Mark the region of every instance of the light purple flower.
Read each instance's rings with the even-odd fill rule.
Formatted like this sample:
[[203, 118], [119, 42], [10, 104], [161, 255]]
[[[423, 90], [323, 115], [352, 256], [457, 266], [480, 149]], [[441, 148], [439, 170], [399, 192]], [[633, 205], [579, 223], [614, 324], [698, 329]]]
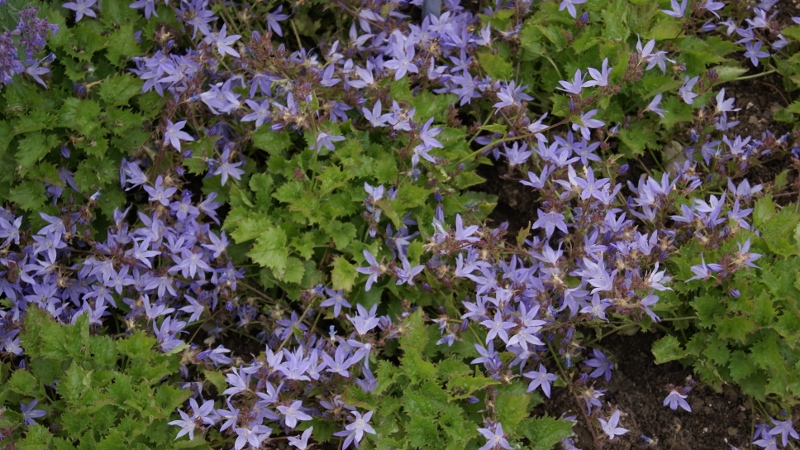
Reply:
[[584, 87], [597, 86], [609, 86], [609, 78], [611, 71], [614, 69], [608, 66], [609, 63], [608, 58], [605, 58], [602, 63], [601, 69], [599, 72], [597, 69], [591, 68], [588, 69], [589, 74], [593, 79], [593, 81], [589, 81], [584, 83]]
[[686, 103], [691, 105], [693, 102], [693, 100], [699, 95], [692, 92], [692, 90], [695, 85], [699, 80], [699, 75], [691, 78], [687, 75], [684, 79], [683, 83], [678, 92]]
[[575, 5], [586, 3], [587, 0], [562, 0], [559, 6], [559, 11], [564, 11], [562, 10], [567, 9], [570, 15], [574, 18], [578, 17], [577, 16]]
[[530, 392], [540, 387], [546, 396], [550, 399], [551, 391], [550, 383], [559, 378], [555, 375], [547, 372], [546, 368], [541, 363], [538, 370], [539, 371], [534, 371], [523, 373], [523, 377], [529, 378], [533, 380], [529, 385], [526, 392]]
[[97, 0], [78, 0], [74, 2], [68, 2], [61, 5], [65, 8], [72, 10], [76, 12], [75, 22], [79, 22], [83, 17], [84, 15], [89, 17], [96, 18], [96, 13], [91, 8], [95, 4]]
[[268, 13], [266, 17], [268, 29], [270, 30], [279, 36], [283, 36], [282, 30], [278, 22], [288, 19], [291, 16], [288, 14], [279, 14], [282, 10], [283, 6], [281, 4], [274, 12]]
[[671, 10], [660, 10], [666, 14], [676, 18], [683, 18], [686, 10], [687, 4], [687, 0], [683, 0], [680, 5], [677, 0], [671, 0]]
[[502, 424], [498, 422], [494, 425], [493, 429], [490, 427], [482, 428], [478, 428], [478, 432], [487, 440], [486, 444], [478, 450], [493, 450], [500, 448], [510, 450], [512, 449], [506, 438], [502, 428]]
[[654, 113], [663, 118], [665, 117], [663, 113], [667, 111], [660, 108], [659, 105], [661, 101], [662, 97], [662, 93], [658, 93], [648, 105], [645, 111], [649, 111]]
[[583, 76], [581, 70], [577, 69], [575, 74], [571, 83], [568, 81], [560, 80], [559, 83], [563, 86], [556, 89], [576, 95], [580, 95], [583, 87], [587, 85], [583, 81]]
[[34, 409], [38, 403], [38, 399], [33, 399], [28, 405], [20, 404], [21, 411], [23, 419], [25, 425], [32, 425], [36, 424], [35, 419], [40, 418], [46, 415], [46, 411], [42, 410]]
[[674, 388], [663, 401], [663, 406], [669, 406], [674, 412], [679, 406], [687, 412], [691, 412], [691, 408], [685, 400], [688, 396], [681, 393], [681, 388]]
[[750, 59], [752, 64], [756, 67], [760, 66], [759, 65], [759, 59], [762, 58], [769, 57], [770, 55], [767, 51], [760, 50], [762, 46], [762, 41], [753, 41], [745, 43], [746, 51], [744, 54], [745, 57]]
[[616, 410], [612, 415], [608, 421], [602, 419], [598, 419], [601, 424], [603, 431], [613, 440], [615, 436], [622, 435], [628, 432], [629, 430], [618, 426], [620, 418], [620, 411]]
[[588, 140], [591, 138], [590, 129], [602, 127], [605, 123], [596, 119], [591, 118], [597, 114], [598, 110], [594, 109], [585, 113], [582, 113], [578, 119], [573, 119], [572, 129], [576, 131], [580, 130], [583, 138]]
[[384, 270], [383, 266], [378, 263], [373, 255], [366, 249], [362, 251], [366, 260], [370, 265], [367, 267], [360, 267], [356, 268], [356, 271], [363, 274], [368, 274], [369, 277], [366, 283], [365, 290], [369, 291], [373, 283], [377, 281], [378, 276], [382, 274]]
[[325, 132], [320, 132], [317, 136], [314, 144], [309, 149], [314, 149], [318, 152], [324, 147], [331, 151], [335, 150], [334, 142], [346, 140], [344, 136], [334, 136], [329, 134]]
[[181, 150], [181, 141], [194, 141], [194, 138], [190, 135], [182, 130], [187, 121], [185, 120], [174, 123], [170, 120], [168, 120], [167, 127], [165, 132], [163, 145], [166, 145], [168, 141], [179, 153]]
[[311, 436], [313, 430], [313, 426], [305, 430], [299, 438], [292, 436], [288, 437], [289, 444], [295, 447], [300, 450], [308, 450], [309, 446], [308, 441]]
[[312, 420], [311, 416], [302, 411], [302, 401], [298, 400], [292, 403], [288, 406], [277, 406], [278, 411], [285, 416], [285, 422], [288, 427], [294, 429], [299, 421]]
[[234, 43], [242, 36], [240, 35], [236, 35], [226, 36], [226, 24], [224, 24], [218, 34], [213, 33], [208, 35], [204, 40], [207, 44], [212, 45], [216, 48], [221, 57], [223, 57], [227, 54], [239, 58], [240, 54], [230, 46]]

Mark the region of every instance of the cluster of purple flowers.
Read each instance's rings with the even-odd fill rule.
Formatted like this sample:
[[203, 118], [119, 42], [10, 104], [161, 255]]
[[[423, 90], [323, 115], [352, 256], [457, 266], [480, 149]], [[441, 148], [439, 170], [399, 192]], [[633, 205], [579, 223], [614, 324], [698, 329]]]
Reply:
[[[607, 58], [598, 68], [579, 69], [557, 88], [570, 97], [572, 132], [547, 135], [546, 116], [528, 117], [526, 86], [475, 74], [473, 54], [499, 37], [490, 27], [475, 29], [476, 19], [455, 0], [445, 0], [443, 14], [426, 16], [418, 26], [404, 21], [409, 1], [371, 3], [358, 10], [346, 43], [333, 43], [318, 54], [305, 49], [290, 52], [271, 38], [284, 35], [280, 23], [291, 17], [279, 7], [266, 16], [266, 33], [231, 34], [204, 0], [192, 0], [174, 7], [176, 16], [192, 29], [193, 48], [181, 48], [169, 40], [153, 55], [136, 59], [134, 73], [144, 81], [143, 90], [172, 96], [176, 104], [201, 104], [220, 121], [204, 130], [187, 128], [188, 120], [165, 118], [162, 145], [192, 158], [181, 146], [205, 135], [215, 137], [216, 158], [206, 158], [209, 176], [221, 176], [221, 185], [244, 174], [239, 138], [225, 120], [311, 133], [310, 148], [323, 155], [347, 140], [330, 125], [351, 120], [354, 126], [406, 140], [405, 158], [416, 175], [439, 162], [441, 127], [407, 103], [392, 98], [376, 84], [387, 79], [429, 83], [436, 94], [453, 94], [461, 107], [479, 99], [491, 99], [497, 117], [514, 118], [509, 138], [499, 145], [491, 134], [475, 139], [515, 176], [517, 168], [530, 169], [520, 181], [537, 200], [537, 216], [519, 253], [498, 257], [506, 225], [495, 229], [465, 224], [457, 214], [454, 229], [447, 228], [441, 199], [426, 248], [429, 261], [412, 267], [407, 250], [420, 225], [407, 217], [396, 234], [388, 224], [382, 242], [393, 257], [390, 262], [364, 249], [366, 291], [386, 275], [410, 286], [425, 268], [444, 285], [467, 284], [475, 295], [463, 301], [459, 317], [437, 316], [442, 345], [453, 345], [470, 326], [485, 333], [472, 361], [496, 380], [508, 380], [518, 373], [549, 398], [557, 376], [546, 367], [551, 346], [569, 367], [582, 360], [583, 368], [571, 383], [579, 388], [584, 405], [610, 440], [629, 431], [620, 426], [621, 411], [600, 401], [606, 391], [594, 388], [594, 379], [609, 381], [615, 364], [597, 348], [585, 356], [573, 340], [578, 321], [608, 320], [608, 314], [660, 320], [653, 309], [673, 278], [661, 267], [676, 247], [698, 237], [710, 251], [749, 226], [750, 205], [761, 187], [729, 180], [726, 192], [676, 207], [676, 201], [698, 190], [707, 174], [734, 177], [752, 161], [786, 145], [786, 138], [764, 134], [760, 139], [722, 134], [738, 124], [727, 117], [738, 110], [723, 88], [717, 95], [714, 109], [697, 128], [712, 124], [718, 134], [693, 135], [686, 160], [660, 176], [647, 175], [624, 185], [596, 167], [604, 141], [593, 138], [600, 132], [612, 137], [618, 129], [597, 119], [592, 97], [616, 90]], [[40, 215], [49, 224], [34, 234], [22, 228], [22, 218], [0, 207], [0, 292], [11, 301], [11, 309], [0, 311], [0, 351], [20, 356], [19, 325], [26, 308], [35, 304], [65, 324], [85, 313], [97, 327], [115, 311], [123, 312], [130, 328], [151, 328], [164, 352], [184, 349], [187, 363], [231, 367], [218, 404], [198, 388], [175, 424], [178, 438], [214, 427], [233, 438], [235, 449], [262, 447], [276, 429], [288, 435], [292, 446], [306, 449], [313, 429], [302, 424], [320, 416], [346, 425], [333, 435], [344, 438], [344, 449], [376, 431], [369, 424], [373, 411], [361, 411], [341, 399], [342, 385], [354, 381], [365, 393], [377, 388], [369, 358], [400, 331], [389, 316], [377, 316], [377, 305], [353, 307], [343, 293], [320, 285], [303, 293], [304, 314], [275, 312], [274, 326], [259, 333], [266, 354], [244, 365], [221, 344], [202, 349], [187, 340], [186, 327], [208, 319], [208, 342], [218, 342], [227, 323], [246, 327], [256, 319], [256, 306], [237, 297], [237, 281], [244, 276], [226, 257], [227, 235], [212, 231], [210, 221], [219, 224], [213, 192], [198, 203], [169, 175], [146, 176], [143, 161], [123, 161], [119, 173], [124, 189], [144, 189], [153, 208], [137, 214], [139, 227], [129, 225], [128, 210], [114, 213], [114, 226], [104, 241], [94, 241], [87, 231], [92, 209], [63, 210], [61, 216]], [[44, 86], [40, 76], [48, 71], [34, 57], [54, 28], [26, 8], [16, 31], [0, 34], [0, 75], [5, 83], [24, 71]], [[768, 39], [774, 52], [787, 44], [769, 12], [776, 2], [762, 0], [744, 25], [710, 20], [702, 29], [709, 32], [723, 25], [740, 36], [754, 65], [769, 54], [760, 49]], [[709, 264], [703, 256], [688, 281], [730, 276], [759, 259], [745, 240], [737, 252]], [[634, 63], [626, 69], [625, 80], [657, 67], [667, 73], [668, 53], [638, 39]], [[337, 319], [344, 310], [350, 334], [321, 336], [302, 321], [316, 307], [329, 308]], [[365, 216], [372, 239], [379, 235], [382, 198], [396, 198], [397, 189], [366, 184]], [[476, 431], [488, 440], [481, 450], [511, 448], [500, 422], [488, 421]], [[780, 434], [784, 447], [789, 436], [797, 438], [790, 419], [756, 435], [756, 444], [767, 448]], [[706, 78], [685, 76], [675, 95], [692, 105]], [[62, 5], [75, 12], [75, 21], [97, 17], [96, 0], [80, 0]], [[663, 404], [689, 411], [686, 389], [675, 388]], [[708, 0], [696, 6], [693, 13], [718, 15], [724, 4]], [[26, 424], [43, 415], [34, 401], [21, 407]], [[562, 0], [558, 9], [576, 18], [581, 0]], [[139, 0], [129, 6], [155, 16], [155, 0]], [[660, 104], [663, 94], [657, 94], [644, 110], [664, 117]], [[681, 20], [687, 9], [686, 0], [663, 12]], [[18, 60], [16, 34], [26, 53], [26, 65]], [[94, 255], [74, 262], [80, 248]], [[55, 203], [61, 192], [53, 186], [47, 191]], [[60, 173], [67, 184], [74, 186], [70, 172]], [[506, 361], [499, 357], [502, 350], [515, 355]], [[322, 395], [303, 397], [318, 387]], [[215, 289], [202, 289], [209, 279]]]
[[[25, 73], [38, 83], [46, 88], [46, 83], [40, 78], [50, 70], [45, 66], [54, 60], [55, 56], [51, 54], [42, 58], [36, 58], [46, 45], [46, 37], [56, 34], [59, 29], [58, 25], [48, 23], [46, 19], [37, 17], [39, 7], [27, 6], [19, 12], [17, 27], [13, 30], [4, 30], [0, 35], [0, 87], [5, 84], [11, 83], [14, 75]], [[19, 53], [20, 47], [24, 55], [24, 60]]]
[[[471, 322], [486, 330], [485, 345], [475, 345], [480, 356], [473, 361], [498, 380], [513, 369], [531, 380], [529, 390], [540, 389], [549, 397], [555, 376], [544, 367], [547, 342], [554, 342], [565, 361], [581, 357], [570, 341], [575, 327], [560, 325], [575, 317], [605, 320], [608, 312], [660, 320], [652, 309], [672, 278], [660, 266], [675, 247], [698, 234], [716, 243], [735, 234], [726, 224], [728, 218], [744, 229], [751, 209], [741, 209], [761, 187], [732, 186], [729, 194], [681, 206], [682, 215], [670, 215], [676, 198], [696, 190], [702, 182], [698, 174], [707, 169], [689, 161], [659, 178], [648, 176], [628, 185], [627, 209], [618, 208], [615, 200], [625, 186], [597, 175], [591, 164], [600, 160], [591, 131], [607, 125], [594, 117], [598, 110], [580, 111], [573, 119], [572, 132], [547, 138], [543, 118], [528, 119], [524, 102], [533, 100], [522, 86], [471, 74], [473, 52], [493, 42], [490, 28], [468, 31], [473, 18], [455, 2], [446, 2], [442, 16], [426, 16], [421, 24], [399, 29], [376, 10], [363, 8], [350, 29], [350, 44], [335, 43], [320, 56], [302, 49], [289, 54], [281, 45], [271, 52], [272, 71], [253, 62], [271, 46], [270, 35], [253, 34], [248, 44], [239, 35], [227, 36], [224, 24], [218, 34], [210, 29], [216, 18], [199, 3], [183, 2], [179, 8], [184, 17], [203, 18], [193, 29], [205, 36], [196, 48], [178, 56], [166, 52], [138, 60], [137, 74], [147, 81], [144, 90], [168, 91], [177, 98], [202, 101], [213, 115], [237, 117], [273, 129], [315, 130], [311, 149], [332, 151], [345, 138], [311, 124], [342, 121], [354, 114], [358, 125], [407, 137], [416, 144], [409, 156], [412, 167], [423, 161], [438, 163], [431, 151], [442, 147], [431, 119], [415, 122], [416, 110], [387, 97], [375, 98], [377, 79], [410, 77], [438, 84], [437, 94], [452, 93], [463, 106], [478, 98], [495, 98], [497, 115], [520, 116], [520, 140], [491, 149], [495, 156], [508, 162], [509, 167], [539, 167], [520, 182], [533, 188], [541, 202], [532, 230], [543, 233], [526, 240], [528, 257], [514, 255], [508, 260], [488, 259], [504, 231], [465, 227], [457, 215], [455, 231], [447, 231], [439, 208], [428, 250], [434, 256], [427, 265], [441, 279], [466, 279], [475, 284], [475, 299], [465, 301], [461, 325], [450, 325], [447, 317], [436, 319], [442, 333], [441, 345], [451, 345]], [[236, 394], [254, 388], [261, 403], [247, 406], [260, 413], [238, 418], [227, 427], [250, 436], [268, 436], [268, 421], [279, 422], [290, 432], [302, 417], [331, 414], [331, 409], [307, 405], [295, 399], [279, 400], [261, 393], [297, 380], [325, 383], [334, 376], [352, 377], [351, 368], [358, 366], [363, 390], [374, 384], [368, 357], [372, 330], [377, 326], [391, 333], [391, 322], [358, 305], [358, 315], [348, 317], [356, 331], [348, 338], [319, 339], [304, 330], [302, 342], [288, 333], [292, 325], [304, 329], [295, 316], [286, 322], [281, 342], [296, 340], [294, 350], [284, 348], [229, 375], [228, 404], [242, 407]], [[410, 285], [423, 266], [411, 267], [404, 251], [413, 236], [406, 227], [393, 234], [389, 226], [385, 242], [399, 262], [384, 263], [366, 249], [363, 253], [368, 265], [357, 270], [367, 276], [366, 290], [386, 274]], [[697, 146], [707, 166], [737, 158], [741, 164], [768, 153], [779, 141], [766, 134], [761, 141], [726, 137]], [[594, 410], [610, 439], [627, 431], [619, 426], [620, 414], [617, 409], [608, 420], [600, 418], [603, 392], [588, 385], [589, 378], [610, 378], [613, 364], [598, 350], [583, 362], [589, 370], [580, 377], [588, 412]], [[600, 95], [614, 89], [610, 76], [612, 69], [606, 59], [599, 69], [588, 68], [589, 82], [578, 69], [573, 78], [559, 83], [576, 104], [581, 104], [585, 89], [594, 87]], [[636, 46], [637, 63], [628, 71], [659, 69], [666, 74], [666, 63], [675, 63], [651, 41]], [[202, 68], [197, 61], [220, 60], [228, 56], [233, 73], [205, 87], [195, 81]], [[378, 204], [386, 188], [366, 185], [370, 235], [375, 237], [382, 216]], [[712, 116], [718, 130], [725, 131], [739, 123], [728, 121], [727, 114], [737, 110], [721, 90]], [[487, 448], [505, 448], [501, 423], [479, 430], [488, 439]], [[193, 139], [170, 121], [164, 140], [180, 151], [180, 142]], [[687, 77], [676, 94], [691, 105], [699, 77]], [[329, 296], [322, 305], [334, 306], [336, 317], [349, 304], [342, 295], [322, 288]], [[268, 17], [268, 30], [281, 36], [280, 21], [289, 17], [277, 10]], [[757, 259], [743, 244], [738, 265], [728, 265], [728, 274]], [[645, 109], [663, 117], [659, 93]], [[577, 1], [563, 1], [560, 7], [575, 17]], [[501, 362], [497, 347], [517, 355], [511, 362]], [[297, 417], [277, 414], [269, 407], [296, 410]], [[649, 232], [640, 232], [634, 219], [652, 225]], [[308, 71], [294, 80], [277, 73], [301, 73], [300, 66]], [[389, 18], [404, 18], [396, 8], [388, 11]], [[581, 281], [576, 287], [564, 281], [569, 275]], [[712, 14], [719, 9], [714, 1], [704, 6]], [[477, 138], [480, 143], [491, 146], [491, 136]], [[357, 445], [361, 434], [342, 434], [352, 438]], [[311, 97], [308, 82], [318, 86]], [[455, 266], [448, 266], [447, 256], [455, 259]], [[696, 147], [685, 149], [690, 157]]]

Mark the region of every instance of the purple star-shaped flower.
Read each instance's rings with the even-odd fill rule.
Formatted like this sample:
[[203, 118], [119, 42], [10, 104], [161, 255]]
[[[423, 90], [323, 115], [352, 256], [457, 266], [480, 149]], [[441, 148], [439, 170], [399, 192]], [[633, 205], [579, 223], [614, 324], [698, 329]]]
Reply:
[[95, 4], [97, 0], [78, 0], [74, 2], [69, 2], [62, 4], [62, 7], [75, 11], [76, 15], [75, 22], [80, 21], [84, 15], [89, 17], [96, 18], [96, 13], [91, 8]]
[[181, 131], [184, 127], [187, 121], [185, 120], [174, 123], [170, 120], [168, 120], [167, 127], [164, 136], [164, 146], [169, 142], [179, 153], [181, 150], [181, 141], [186, 141], [190, 142], [195, 140], [192, 136], [185, 132]]
[[366, 260], [369, 263], [369, 267], [359, 267], [355, 270], [360, 273], [369, 275], [366, 285], [365, 290], [369, 291], [373, 283], [377, 281], [378, 276], [382, 274], [384, 270], [382, 266], [378, 263], [373, 255], [367, 250], [363, 250], [363, 254]]
[[42, 410], [34, 409], [38, 403], [38, 399], [33, 399], [28, 405], [20, 404], [21, 411], [25, 425], [33, 425], [36, 423], [34, 419], [42, 417], [46, 415], [46, 411]]
[[555, 375], [547, 372], [546, 368], [541, 363], [538, 370], [524, 373], [522, 375], [533, 380], [527, 388], [527, 392], [531, 392], [540, 386], [546, 396], [550, 399], [551, 391], [550, 383], [559, 378]]
[[322, 148], [323, 146], [327, 149], [331, 151], [335, 150], [334, 142], [346, 140], [344, 136], [334, 136], [329, 134], [325, 132], [320, 132], [317, 136], [314, 144], [308, 148], [315, 149], [318, 153]]
[[594, 357], [584, 361], [584, 364], [595, 369], [588, 376], [592, 378], [599, 378], [600, 376], [604, 376], [606, 381], [610, 381], [611, 373], [614, 368], [614, 363], [609, 360], [603, 353], [596, 349], [593, 349], [593, 353]]
[[616, 410], [612, 415], [608, 421], [601, 419], [597, 419], [600, 421], [603, 431], [613, 440], [617, 436], [622, 435], [628, 432], [629, 430], [618, 426], [620, 418], [620, 411]]
[[664, 400], [663, 403], [664, 406], [669, 406], [674, 412], [679, 406], [687, 412], [691, 412], [691, 408], [685, 400], [688, 396], [681, 393], [681, 388], [674, 388], [668, 395]]
[[506, 343], [510, 340], [506, 331], [518, 325], [514, 322], [504, 321], [500, 311], [496, 311], [493, 320], [486, 320], [480, 323], [489, 329], [485, 342], [488, 344], [493, 339], [498, 336]]
[[750, 59], [755, 68], [759, 66], [759, 59], [771, 56], [768, 52], [761, 50], [762, 45], [762, 41], [752, 41], [745, 43], [746, 51], [744, 54], [745, 57]]

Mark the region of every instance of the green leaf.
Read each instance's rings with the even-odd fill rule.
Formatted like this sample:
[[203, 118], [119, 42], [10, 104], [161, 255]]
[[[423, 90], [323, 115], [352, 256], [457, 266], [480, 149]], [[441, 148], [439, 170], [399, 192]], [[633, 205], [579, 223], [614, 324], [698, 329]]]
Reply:
[[770, 194], [767, 194], [756, 202], [753, 214], [755, 228], [758, 229], [762, 228], [766, 222], [770, 220], [776, 213], [776, 207]]
[[716, 321], [716, 330], [720, 337], [724, 339], [732, 339], [744, 343], [747, 341], [747, 335], [756, 329], [756, 324], [745, 317], [739, 316], [734, 317], [726, 317]]
[[772, 328], [785, 340], [786, 344], [794, 348], [800, 343], [800, 315], [795, 312], [785, 312], [780, 314]]
[[121, 341], [117, 342], [117, 346], [120, 353], [133, 359], [149, 360], [152, 356], [151, 349], [156, 345], [157, 341], [156, 339], [149, 336], [142, 332], [136, 332], [127, 338]]
[[409, 421], [406, 426], [407, 433], [410, 445], [414, 448], [426, 449], [427, 448], [434, 448], [442, 442], [440, 438], [436, 422], [429, 417], [417, 416], [411, 416]]
[[57, 146], [58, 142], [58, 138], [54, 135], [38, 132], [28, 133], [24, 138], [19, 141], [19, 149], [17, 153], [17, 163], [22, 170], [19, 172], [23, 175], [36, 163], [46, 156], [51, 150]]
[[794, 231], [800, 222], [800, 214], [796, 213], [790, 208], [783, 208], [776, 214], [770, 217], [760, 228], [763, 234], [763, 238], [769, 249], [781, 256], [789, 256], [797, 254], [798, 250], [797, 243], [791, 241], [794, 235]]
[[356, 227], [350, 223], [344, 223], [337, 221], [331, 221], [325, 229], [328, 234], [335, 244], [337, 249], [346, 249], [356, 237]]
[[526, 385], [517, 381], [515, 381], [510, 384], [498, 388], [498, 394], [495, 403], [495, 409], [497, 416], [497, 420], [503, 424], [509, 432], [516, 429], [521, 420], [528, 416], [528, 407], [532, 396], [526, 392]]
[[691, 303], [697, 313], [699, 326], [700, 325], [707, 328], [714, 326], [717, 320], [725, 314], [726, 310], [726, 305], [720, 301], [718, 296], [710, 294], [700, 296], [696, 296]]
[[504, 136], [507, 130], [507, 126], [502, 124], [494, 123], [496, 124], [492, 124], [484, 125], [478, 128], [479, 130], [486, 131], [493, 133], [497, 133]]
[[28, 211], [39, 211], [46, 201], [44, 184], [42, 182], [29, 180], [22, 183], [11, 189], [7, 199], [15, 203], [22, 209]]
[[653, 38], [658, 42], [665, 40], [671, 40], [678, 36], [681, 31], [681, 27], [679, 23], [673, 20], [666, 20], [655, 25], [650, 31], [649, 36]]
[[650, 144], [658, 141], [658, 137], [655, 133], [653, 127], [643, 127], [637, 126], [633, 128], [621, 128], [619, 131], [619, 137], [624, 145], [620, 149], [621, 153], [629, 158], [644, 154], [645, 149]]
[[[27, 115], [20, 117], [14, 125], [13, 134], [23, 134], [52, 128], [55, 122], [55, 116], [47, 111], [41, 110], [34, 110]], [[8, 145], [9, 141], [5, 140], [6, 142], [2, 145]], [[11, 135], [11, 133], [9, 132], [3, 135]]]
[[778, 349], [777, 336], [772, 331], [762, 339], [754, 343], [751, 349], [751, 356], [756, 366], [776, 375], [781, 372], [785, 372], [786, 368], [784, 361]]
[[143, 83], [139, 78], [127, 73], [113, 75], [105, 79], [101, 84], [98, 93], [100, 98], [107, 104], [113, 106], [123, 106], [128, 104], [130, 99], [140, 93]]
[[106, 52], [106, 56], [109, 61], [116, 66], [121, 68], [125, 66], [130, 58], [142, 55], [142, 51], [137, 44], [134, 34], [134, 22], [127, 22], [118, 29], [112, 32], [108, 38], [108, 47]]
[[11, 141], [12, 134], [11, 130], [11, 126], [8, 122], [4, 121], [0, 121], [0, 136], [7, 136], [7, 139], [0, 139], [0, 156], [3, 156], [5, 152], [6, 152]]
[[273, 131], [267, 126], [262, 126], [252, 134], [251, 138], [256, 148], [266, 151], [271, 155], [279, 155], [291, 146], [291, 140], [288, 133], [280, 131]]
[[50, 448], [50, 446], [53, 436], [48, 429], [41, 425], [36, 424], [26, 427], [25, 438], [14, 447], [19, 450], [44, 450]]
[[331, 273], [331, 282], [334, 290], [342, 290], [345, 292], [349, 292], [355, 284], [355, 280], [357, 276], [356, 268], [343, 256], [338, 256], [333, 263], [333, 269]]
[[7, 385], [10, 390], [19, 394], [32, 397], [38, 385], [38, 381], [31, 373], [25, 370], [16, 370], [12, 375]]
[[278, 276], [282, 276], [286, 269], [288, 257], [287, 237], [283, 229], [277, 226], [271, 226], [261, 233], [252, 249], [248, 254], [254, 262], [262, 266], [272, 269]]
[[756, 371], [756, 369], [750, 358], [741, 350], [737, 350], [732, 353], [728, 366], [730, 370], [730, 374], [734, 381], [739, 382], [747, 377]]
[[513, 76], [514, 71], [512, 65], [503, 57], [498, 54], [495, 54], [489, 51], [480, 51], [476, 53], [476, 57], [482, 68], [491, 78], [498, 80], [510, 80]]
[[792, 26], [790, 27], [783, 27], [781, 30], [781, 34], [787, 37], [790, 37], [797, 41], [800, 41], [800, 26]]
[[82, 192], [90, 194], [110, 184], [117, 184], [119, 175], [118, 168], [118, 163], [109, 158], [100, 158], [93, 156], [82, 161], [75, 172], [74, 179], [77, 185]]
[[748, 72], [747, 68], [732, 66], [718, 66], [713, 68], [717, 75], [718, 79], [717, 84], [725, 83], [733, 80]]
[[141, 12], [134, 8], [130, 8], [126, 3], [115, 0], [101, 0], [99, 10], [102, 11], [101, 20], [104, 23], [111, 25], [109, 28], [114, 28], [113, 25], [121, 25], [130, 22], [134, 22], [141, 18]]
[[59, 125], [77, 131], [85, 136], [90, 136], [100, 127], [101, 123], [98, 119], [101, 109], [97, 103], [91, 100], [82, 100], [72, 97], [65, 100], [58, 117]]
[[548, 417], [540, 418], [526, 418], [521, 421], [518, 428], [518, 432], [527, 438], [531, 444], [528, 450], [549, 450], [562, 440], [572, 435], [572, 428], [575, 423], [565, 420], [559, 420]]
[[769, 326], [776, 314], [774, 303], [775, 300], [766, 292], [762, 291], [760, 295], [754, 298], [755, 308], [752, 318], [758, 326]]
[[667, 335], [657, 341], [653, 345], [652, 350], [656, 364], [662, 364], [667, 362], [681, 359], [686, 356], [686, 354], [677, 338], [671, 335]]
[[602, 9], [600, 12], [605, 27], [603, 31], [603, 36], [608, 39], [615, 40], [625, 40], [630, 34], [630, 28], [628, 25], [628, 8], [627, 1], [616, 0], [612, 2], [608, 2], [607, 7]]
[[455, 375], [450, 378], [447, 385], [451, 397], [455, 399], [466, 399], [472, 396], [476, 392], [482, 391], [489, 386], [497, 385], [500, 383], [491, 378], [487, 377], [472, 375]]
[[303, 279], [305, 268], [302, 261], [297, 258], [289, 256], [286, 262], [286, 267], [282, 274], [276, 271], [276, 276], [279, 280], [297, 284], [299, 284]]
[[283, 203], [293, 203], [300, 199], [305, 191], [303, 182], [297, 180], [292, 180], [280, 186], [272, 197]]

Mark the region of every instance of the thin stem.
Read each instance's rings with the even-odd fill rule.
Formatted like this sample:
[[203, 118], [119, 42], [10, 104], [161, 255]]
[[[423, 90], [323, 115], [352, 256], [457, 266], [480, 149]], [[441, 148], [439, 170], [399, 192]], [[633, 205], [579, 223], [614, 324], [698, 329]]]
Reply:
[[768, 71], [756, 74], [745, 76], [738, 77], [730, 81], [741, 81], [745, 80], [754, 79], [766, 76], [777, 72], [777, 69], [773, 69]]
[[[282, 350], [288, 341], [292, 336], [293, 334], [291, 330], [284, 340], [281, 343], [277, 350], [275, 352], [276, 354]], [[313, 304], [313, 302], [309, 302], [308, 306], [305, 309], [300, 317], [297, 322], [299, 323], [303, 321], [311, 308]]]
[[[493, 118], [493, 117], [490, 113], [482, 124], [481, 127], [485, 127]], [[467, 146], [470, 146], [475, 139], [478, 135], [478, 133], [476, 133], [476, 134], [472, 136], [470, 140], [467, 142]]]

